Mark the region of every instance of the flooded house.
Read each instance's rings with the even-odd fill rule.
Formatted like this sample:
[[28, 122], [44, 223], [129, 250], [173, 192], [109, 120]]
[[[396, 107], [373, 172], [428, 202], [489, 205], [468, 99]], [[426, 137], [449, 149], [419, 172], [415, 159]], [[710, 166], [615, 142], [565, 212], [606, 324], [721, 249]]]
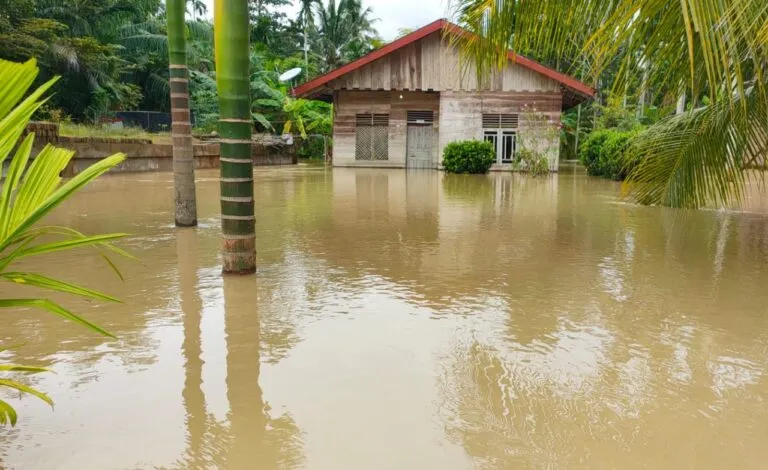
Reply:
[[444, 147], [452, 141], [479, 139], [492, 142], [496, 149], [496, 163], [491, 170], [514, 170], [518, 149], [526, 144], [546, 155], [553, 171], [557, 169], [559, 157], [559, 125], [561, 112], [593, 97], [596, 90], [571, 77], [510, 51], [508, 61], [504, 69], [492, 71], [487, 79], [479, 80], [474, 67], [464, 61], [455, 45], [446, 38], [446, 30], [460, 28], [444, 20], [437, 20], [357, 60], [295, 88], [296, 96], [332, 102], [334, 107], [333, 164], [341, 167], [440, 168]]

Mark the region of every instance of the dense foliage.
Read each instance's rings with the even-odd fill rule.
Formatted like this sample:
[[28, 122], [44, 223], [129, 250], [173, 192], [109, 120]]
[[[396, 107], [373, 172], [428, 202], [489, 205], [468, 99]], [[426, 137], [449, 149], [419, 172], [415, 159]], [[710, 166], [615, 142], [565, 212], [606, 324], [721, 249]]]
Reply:
[[471, 141], [459, 141], [450, 143], [445, 147], [444, 152], [443, 165], [446, 172], [453, 173], [483, 174], [488, 172], [495, 160], [495, 150], [492, 144], [486, 141], [473, 140]]
[[599, 176], [610, 179], [622, 181], [632, 172], [637, 165], [637, 157], [629, 151], [632, 138], [638, 134], [640, 130], [631, 131], [612, 129], [601, 129], [591, 133], [580, 147], [579, 159], [585, 166], [590, 175]]
[[[583, 123], [595, 130], [604, 127], [622, 130], [622, 124], [600, 126], [600, 111], [631, 113], [647, 129], [634, 135], [628, 148], [617, 138], [612, 140], [612, 149], [624, 148], [638, 160], [625, 186], [638, 202], [684, 207], [731, 204], [743, 200], [746, 190], [747, 168], [766, 165], [768, 150], [768, 78], [765, 65], [768, 61], [768, 11], [765, 0], [689, 0], [677, 3], [666, 0], [582, 0], [567, 2], [560, 0], [519, 1], [451, 0], [451, 4], [461, 25], [478, 34], [454, 36], [466, 56], [472, 58], [479, 74], [487, 75], [506, 60], [507, 47], [520, 54], [530, 54], [547, 65], [571, 74], [600, 90], [598, 106], [573, 110], [564, 116], [564, 146], [571, 157], [583, 138]], [[621, 177], [612, 164], [609, 173]]]
[[[38, 113], [37, 118], [83, 122], [96, 122], [116, 111], [137, 110], [169, 112], [168, 48], [163, 0], [0, 0], [0, 58], [17, 61], [36, 58], [41, 70], [38, 84], [54, 76], [60, 76], [57, 92]], [[362, 7], [361, 0], [301, 0], [301, 10], [296, 18], [289, 17], [282, 9], [290, 0], [251, 0], [249, 4], [251, 19], [251, 86], [253, 119], [258, 130], [277, 133], [290, 132], [299, 135], [310, 133], [330, 133], [330, 106], [324, 103], [290, 98], [290, 89], [293, 84], [278, 82], [278, 75], [289, 69], [300, 66], [304, 71], [294, 82], [301, 82], [371, 51], [382, 44], [374, 27], [375, 21], [371, 9]], [[214, 58], [212, 15], [201, 0], [189, 0], [187, 8], [187, 55], [190, 72], [191, 107], [198, 132], [215, 130], [218, 117], [218, 108]]]

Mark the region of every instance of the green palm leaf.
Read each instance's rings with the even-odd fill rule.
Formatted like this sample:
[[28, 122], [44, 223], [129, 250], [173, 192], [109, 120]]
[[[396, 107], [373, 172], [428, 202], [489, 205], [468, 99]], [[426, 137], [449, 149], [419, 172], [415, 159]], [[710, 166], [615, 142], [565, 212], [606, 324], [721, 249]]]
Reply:
[[474, 63], [481, 78], [507, 62], [506, 49], [511, 48], [518, 53], [535, 53], [538, 58], [624, 97], [631, 86], [643, 97], [650, 88], [674, 97], [687, 95], [694, 109], [704, 103], [705, 107], [684, 116], [673, 117], [651, 127], [634, 140], [632, 158], [640, 159], [640, 165], [630, 175], [625, 191], [640, 202], [685, 207], [699, 207], [710, 204], [721, 205], [741, 201], [747, 188], [745, 169], [753, 165], [763, 166], [768, 153], [768, 79], [765, 66], [768, 61], [768, 7], [765, 0], [682, 0], [676, 3], [665, 0], [539, 0], [534, 2], [511, 0], [455, 0], [450, 3], [462, 26], [476, 34], [454, 34], [452, 40], [459, 44], [468, 65]]
[[[70, 162], [73, 152], [48, 145], [34, 158], [31, 153], [34, 141], [34, 133], [21, 138], [32, 115], [44, 103], [43, 95], [57, 80], [53, 78], [29, 94], [29, 90], [37, 75], [38, 69], [34, 60], [19, 64], [0, 60], [0, 169], [13, 151], [0, 196], [0, 279], [16, 286], [25, 285], [101, 301], [118, 302], [116, 298], [87, 288], [39, 274], [12, 270], [13, 264], [24, 258], [84, 247], [90, 247], [123, 255], [128, 254], [109, 243], [125, 236], [121, 234], [89, 236], [65, 227], [41, 227], [37, 224], [48, 214], [86, 185], [124, 160], [125, 156], [118, 154], [101, 160], [66, 182], [62, 182], [60, 174]], [[52, 300], [35, 298], [18, 298], [14, 299], [0, 299], [0, 309], [20, 310], [30, 308], [40, 309], [81, 325], [99, 334], [115, 337], [110, 333]], [[51, 397], [26, 385], [7, 378], [0, 378], [0, 387], [31, 395], [52, 405]], [[0, 399], [0, 424], [16, 424], [18, 417], [12, 406]], [[43, 368], [6, 364], [0, 366], [0, 373], [30, 373], [45, 372]], [[117, 271], [115, 265], [104, 253], [100, 253], [111, 267]]]

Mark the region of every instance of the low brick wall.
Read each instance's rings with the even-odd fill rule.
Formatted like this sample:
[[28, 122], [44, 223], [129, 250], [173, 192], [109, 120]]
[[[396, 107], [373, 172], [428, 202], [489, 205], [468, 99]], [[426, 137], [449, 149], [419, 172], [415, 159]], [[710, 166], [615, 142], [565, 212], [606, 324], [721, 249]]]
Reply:
[[[70, 177], [76, 175], [97, 161], [115, 153], [125, 153], [128, 158], [112, 172], [136, 172], [173, 171], [173, 149], [171, 144], [157, 144], [148, 139], [125, 138], [75, 137], [58, 136], [58, 125], [47, 123], [30, 123], [28, 131], [36, 133], [34, 155], [48, 143], [75, 151], [75, 156], [61, 176]], [[294, 146], [253, 142], [252, 149], [254, 165], [259, 166], [297, 164], [297, 158]], [[195, 165], [197, 169], [219, 169], [219, 144], [214, 141], [195, 143], [194, 148]]]
[[[101, 159], [116, 153], [125, 153], [127, 157], [123, 163], [111, 171], [116, 172], [140, 172], [173, 171], [173, 149], [171, 145], [114, 141], [108, 142], [99, 141], [73, 142], [60, 139], [55, 145], [75, 151], [75, 156], [61, 176], [69, 177], [74, 176]], [[212, 169], [219, 168], [219, 144], [203, 144], [194, 146], [195, 165], [196, 169]], [[256, 164], [264, 164], [260, 162]]]

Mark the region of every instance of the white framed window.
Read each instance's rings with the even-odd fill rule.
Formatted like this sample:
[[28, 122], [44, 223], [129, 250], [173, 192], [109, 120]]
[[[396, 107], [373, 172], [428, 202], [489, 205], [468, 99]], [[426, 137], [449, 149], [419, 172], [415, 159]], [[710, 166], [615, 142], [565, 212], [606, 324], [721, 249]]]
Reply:
[[518, 114], [483, 114], [483, 137], [485, 141], [489, 141], [494, 147], [496, 151], [496, 163], [501, 164], [505, 164], [514, 162], [517, 148], [517, 138]]

